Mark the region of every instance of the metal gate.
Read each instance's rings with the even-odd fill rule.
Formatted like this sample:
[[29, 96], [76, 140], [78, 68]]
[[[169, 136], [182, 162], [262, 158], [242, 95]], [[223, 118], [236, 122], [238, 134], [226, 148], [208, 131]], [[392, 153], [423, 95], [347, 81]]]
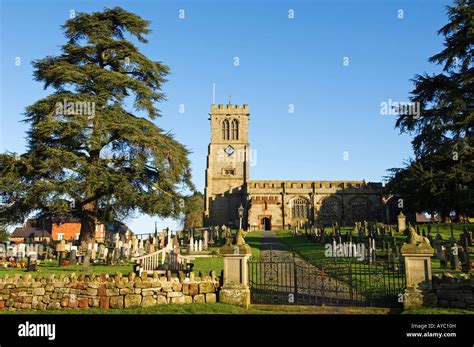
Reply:
[[375, 306], [390, 307], [402, 306], [401, 295], [405, 287], [405, 276], [404, 265], [402, 261], [389, 262], [382, 260], [360, 261], [353, 258], [332, 258], [321, 260], [304, 259], [288, 252], [267, 251], [259, 258], [253, 257], [249, 259], [249, 283], [251, 294], [251, 302], [255, 304], [286, 304], [311, 305]]

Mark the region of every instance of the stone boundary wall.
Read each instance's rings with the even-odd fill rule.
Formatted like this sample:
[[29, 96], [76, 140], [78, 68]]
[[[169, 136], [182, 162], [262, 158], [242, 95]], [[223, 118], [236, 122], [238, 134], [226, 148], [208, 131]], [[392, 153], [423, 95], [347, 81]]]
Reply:
[[474, 310], [474, 277], [470, 278], [454, 277], [447, 277], [443, 276], [443, 278], [433, 278], [433, 289], [438, 299], [438, 306], [444, 308], [456, 308]]
[[41, 275], [33, 279], [29, 273], [23, 276], [17, 275], [10, 277], [6, 275], [0, 279], [0, 310], [19, 310], [23, 309], [44, 310], [54, 310], [84, 308], [92, 308], [115, 309], [141, 307], [148, 307], [163, 304], [206, 303], [215, 303], [218, 299], [218, 293], [220, 286], [220, 279], [211, 271], [211, 276], [195, 277], [193, 272], [187, 279], [181, 273], [179, 278], [171, 277], [169, 272], [166, 276], [160, 276], [155, 272], [151, 277], [144, 272], [139, 278], [134, 272], [125, 277], [120, 273], [111, 276], [107, 274], [97, 275], [83, 275], [77, 276], [73, 274], [66, 276], [62, 274], [57, 277], [53, 274]]

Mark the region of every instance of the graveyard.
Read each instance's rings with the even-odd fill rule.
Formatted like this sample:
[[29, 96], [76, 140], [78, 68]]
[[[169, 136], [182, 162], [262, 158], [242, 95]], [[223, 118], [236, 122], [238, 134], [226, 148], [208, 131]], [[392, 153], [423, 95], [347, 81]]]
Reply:
[[[136, 263], [143, 255], [157, 254], [158, 262], [151, 271], [159, 270], [164, 272], [173, 266], [171, 259], [175, 259], [179, 256], [180, 265], [190, 263], [194, 272], [208, 274], [212, 271], [222, 272], [223, 265], [222, 258], [219, 253], [219, 248], [224, 242], [223, 240], [235, 234], [237, 230], [228, 230], [217, 236], [219, 232], [215, 229], [179, 231], [173, 233], [168, 229], [159, 234], [151, 234], [132, 236], [127, 241], [124, 236], [121, 240], [117, 239], [113, 244], [95, 243], [83, 247], [76, 241], [60, 241], [49, 244], [31, 242], [25, 243], [8, 242], [4, 244], [0, 254], [0, 277], [26, 274], [27, 273], [34, 277], [41, 275], [54, 274], [88, 273], [99, 274], [105, 273], [112, 275], [118, 272], [126, 274], [135, 271]], [[253, 233], [248, 239], [253, 248], [254, 255], [258, 256], [259, 252], [258, 243], [260, 233]], [[86, 269], [83, 259], [88, 252], [91, 257]], [[208, 239], [208, 234], [216, 230]]]
[[[380, 227], [375, 226], [375, 231], [362, 231], [362, 225], [358, 223], [355, 227], [338, 227], [337, 225], [317, 228], [296, 228], [292, 230], [284, 230], [277, 232], [278, 238], [291, 249], [303, 257], [319, 260], [327, 258], [325, 253], [327, 244], [335, 244], [335, 249], [339, 244], [342, 251], [345, 244], [352, 242], [356, 243], [361, 241], [367, 244], [365, 248], [377, 256], [384, 257], [389, 261], [396, 261], [400, 256], [400, 246], [404, 243], [409, 241], [409, 237], [404, 233], [398, 232], [396, 226]], [[468, 276], [473, 272], [474, 248], [472, 237], [474, 229], [474, 225], [470, 224], [455, 223], [443, 224], [436, 223], [416, 227], [417, 233], [427, 238], [435, 251], [435, 256], [431, 259], [433, 274], [437, 276], [448, 275], [460, 275], [464, 273]]]
[[[0, 284], [4, 301], [0, 300], [0, 313], [26, 313], [57, 312], [103, 314], [131, 313], [156, 314], [178, 313], [189, 314], [246, 314], [353, 313], [379, 314], [398, 313], [474, 313], [468, 306], [450, 301], [448, 307], [404, 308], [394, 300], [405, 290], [405, 266], [403, 261], [402, 246], [413, 243], [411, 239], [422, 238], [432, 247], [434, 254], [430, 257], [433, 287], [450, 282], [452, 286], [472, 282], [474, 248], [472, 242], [473, 225], [464, 223], [406, 225], [403, 232], [400, 225], [386, 225], [364, 221], [353, 226], [325, 225], [298, 225], [291, 229], [272, 231], [249, 231], [228, 229], [224, 227], [199, 228], [173, 232], [168, 229], [146, 235], [115, 236], [112, 243], [81, 245], [76, 241], [61, 240], [50, 245], [42, 243], [10, 243], [6, 249], [7, 254], [0, 257]], [[247, 261], [250, 293], [249, 306], [227, 304], [219, 299], [219, 291], [223, 288], [225, 247], [238, 244], [242, 234], [250, 250]], [[9, 288], [25, 288], [25, 297], [8, 296]], [[296, 302], [288, 302], [287, 293], [297, 293]], [[77, 291], [78, 299], [74, 302], [71, 288], [85, 288]], [[151, 298], [144, 293], [149, 288], [157, 291]], [[195, 282], [197, 290], [191, 289]]]

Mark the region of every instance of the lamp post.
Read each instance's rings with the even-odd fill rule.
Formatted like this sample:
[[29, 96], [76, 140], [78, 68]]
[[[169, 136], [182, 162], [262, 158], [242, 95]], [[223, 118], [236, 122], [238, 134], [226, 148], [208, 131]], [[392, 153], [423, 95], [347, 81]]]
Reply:
[[244, 212], [244, 209], [241, 203], [238, 209], [238, 212], [240, 220], [240, 223], [239, 230], [243, 229], [242, 228], [242, 220]]

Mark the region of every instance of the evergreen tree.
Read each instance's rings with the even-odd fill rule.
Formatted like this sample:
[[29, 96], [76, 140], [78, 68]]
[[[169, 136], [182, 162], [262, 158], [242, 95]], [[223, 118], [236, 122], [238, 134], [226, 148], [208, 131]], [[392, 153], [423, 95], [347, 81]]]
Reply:
[[8, 232], [6, 227], [0, 224], [0, 242], [5, 242], [9, 240], [10, 234]]
[[184, 209], [183, 228], [185, 229], [201, 227], [203, 226], [204, 206], [204, 195], [200, 192], [196, 192], [190, 196], [188, 200]]
[[80, 241], [93, 240], [96, 223], [122, 219], [136, 212], [167, 217], [179, 217], [187, 189], [193, 189], [190, 172], [187, 149], [151, 121], [160, 116], [156, 104], [165, 99], [161, 89], [169, 70], [163, 63], [151, 60], [141, 53], [132, 41], [136, 40], [142, 44], [147, 43], [145, 37], [150, 31], [149, 22], [132, 13], [117, 7], [99, 12], [79, 14], [66, 22], [63, 28], [67, 41], [62, 47], [62, 53], [33, 62], [35, 79], [44, 83], [44, 87], [54, 89], [53, 93], [27, 107], [25, 122], [30, 124], [27, 152], [19, 156], [4, 154], [0, 156], [0, 189], [4, 202], [0, 211], [0, 217], [8, 222], [21, 222], [32, 212], [42, 217], [73, 216], [81, 219]]
[[474, 8], [472, 0], [456, 0], [454, 6], [447, 7], [450, 22], [439, 30], [437, 34], [445, 36], [445, 48], [439, 53], [430, 58], [430, 62], [443, 65], [442, 73], [417, 75], [414, 79], [415, 88], [411, 93], [411, 101], [420, 104], [421, 115], [417, 118], [409, 114], [401, 114], [395, 123], [401, 132], [407, 132], [414, 135], [412, 142], [415, 158], [404, 168], [390, 170], [392, 174], [388, 187], [391, 192], [401, 195], [407, 202], [407, 208], [414, 212], [437, 211], [446, 219], [451, 211], [455, 211], [458, 219], [462, 219], [467, 214], [472, 214], [474, 207], [473, 183], [474, 179], [474, 70], [473, 62], [474, 44]]

